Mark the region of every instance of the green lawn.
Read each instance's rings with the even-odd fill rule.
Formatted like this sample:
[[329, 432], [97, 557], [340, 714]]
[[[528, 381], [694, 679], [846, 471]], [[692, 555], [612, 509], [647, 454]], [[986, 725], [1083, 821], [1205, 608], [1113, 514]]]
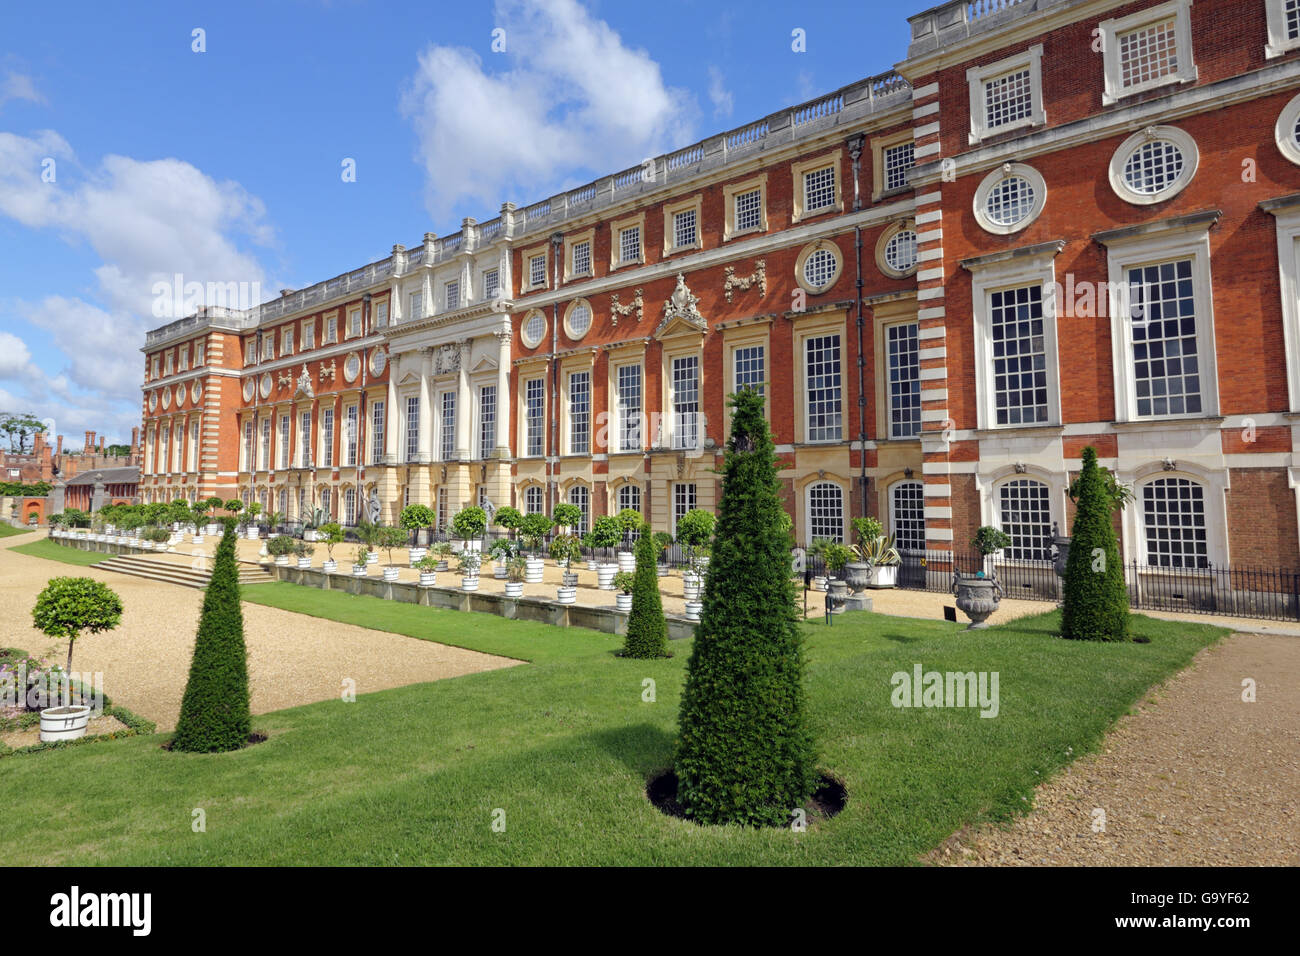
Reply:
[[11, 551], [36, 557], [84, 567], [105, 561], [113, 555], [95, 551], [83, 551], [73, 547], [57, 544], [44, 537], [27, 544], [14, 546]]
[[34, 529], [24, 528], [18, 528], [6, 523], [0, 522], [0, 538], [30, 533]]
[[[143, 737], [0, 760], [0, 852], [7, 863], [218, 864], [910, 864], [967, 823], [1004, 817], [1027, 808], [1035, 785], [1089, 748], [1150, 686], [1185, 666], [1196, 652], [1227, 632], [1210, 626], [1136, 618], [1134, 630], [1152, 642], [1114, 646], [1056, 640], [1056, 612], [980, 632], [964, 632], [959, 625], [864, 614], [844, 615], [831, 628], [809, 623], [809, 700], [826, 768], [845, 779], [850, 802], [842, 814], [803, 833], [702, 827], [663, 816], [643, 798], [647, 775], [669, 764], [688, 642], [673, 643], [674, 658], [649, 662], [617, 659], [618, 639], [592, 631], [557, 628], [270, 583], [244, 589], [250, 601], [525, 659], [530, 665], [359, 696], [355, 703], [325, 702], [254, 718], [271, 740], [233, 755], [181, 755], [160, 750], [161, 737]], [[917, 663], [926, 669], [999, 671], [1000, 716], [984, 720], [976, 710], [894, 709], [889, 677]], [[206, 811], [206, 833], [190, 829], [195, 808]], [[644, 679], [656, 681], [657, 702], [642, 701]], [[491, 827], [496, 809], [505, 810], [505, 833]]]

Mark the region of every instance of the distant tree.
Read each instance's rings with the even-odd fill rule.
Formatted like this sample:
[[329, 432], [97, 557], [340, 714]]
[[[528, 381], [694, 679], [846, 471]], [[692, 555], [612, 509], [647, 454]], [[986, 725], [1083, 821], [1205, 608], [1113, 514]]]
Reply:
[[0, 431], [7, 436], [11, 453], [24, 454], [27, 450], [27, 439], [43, 431], [45, 427], [44, 423], [32, 413], [7, 413], [0, 413]]

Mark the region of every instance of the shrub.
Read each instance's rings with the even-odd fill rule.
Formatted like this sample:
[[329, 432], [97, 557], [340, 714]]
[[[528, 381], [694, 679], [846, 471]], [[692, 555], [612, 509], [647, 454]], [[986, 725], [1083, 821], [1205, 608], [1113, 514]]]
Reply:
[[336, 522], [331, 522], [321, 525], [318, 531], [326, 547], [328, 559], [333, 561], [333, 547], [344, 540], [344, 532], [340, 524]]
[[123, 609], [120, 597], [102, 582], [86, 577], [57, 577], [50, 580], [38, 597], [32, 612], [35, 626], [50, 637], [68, 640], [67, 672], [71, 673], [73, 646], [82, 632], [94, 634], [115, 628], [120, 622]]
[[1070, 639], [1124, 641], [1129, 639], [1129, 600], [1112, 519], [1116, 498], [1097, 462], [1097, 451], [1089, 445], [1082, 452], [1082, 470], [1077, 481], [1077, 502], [1063, 584], [1062, 636]]
[[286, 556], [294, 553], [296, 544], [295, 539], [287, 535], [279, 535], [270, 539], [267, 544], [267, 552], [272, 556]]
[[636, 544], [636, 570], [632, 586], [633, 599], [623, 649], [623, 656], [641, 659], [667, 657], [667, 632], [655, 565], [655, 545], [647, 524]]
[[552, 515], [552, 519], [555, 526], [564, 527], [570, 529], [576, 528], [582, 520], [582, 511], [579, 506], [569, 503], [560, 503], [555, 506]]
[[562, 567], [569, 567], [572, 562], [581, 559], [581, 546], [579, 540], [576, 536], [565, 534], [554, 536], [550, 546], [550, 556]]
[[432, 509], [422, 504], [411, 504], [404, 506], [399, 515], [399, 523], [402, 528], [411, 532], [415, 532], [431, 526], [436, 522], [436, 516]]
[[847, 564], [854, 556], [852, 550], [844, 544], [833, 542], [825, 546], [824, 557], [827, 569], [833, 574], [838, 574], [842, 572]]
[[494, 524], [507, 530], [512, 535], [519, 528], [524, 516], [515, 508], [511, 506], [503, 506], [496, 511], [493, 520]]
[[225, 502], [223, 507], [230, 515], [236, 515], [241, 512], [243, 508], [243, 504], [242, 500], [235, 498]]
[[1001, 530], [991, 526], [981, 526], [972, 540], [972, 546], [982, 555], [987, 556], [1009, 546], [1012, 542], [1010, 536]]
[[618, 520], [612, 516], [604, 515], [595, 519], [589, 538], [591, 545], [594, 549], [611, 549], [617, 547], [623, 536], [623, 529]]
[[614, 585], [616, 589], [625, 594], [629, 594], [633, 593], [636, 576], [633, 572], [619, 571], [614, 578]]
[[246, 653], [236, 555], [234, 520], [225, 520], [223, 535], [216, 552], [213, 570], [204, 598], [192, 661], [172, 748], [188, 752], [221, 752], [234, 750], [247, 745], [251, 730]]
[[615, 517], [623, 536], [629, 536], [640, 529], [644, 521], [640, 512], [631, 508], [623, 508]]
[[877, 540], [884, 535], [884, 528], [880, 521], [874, 517], [868, 516], [854, 518], [850, 521], [859, 538], [860, 542], [864, 544]]
[[552, 520], [543, 513], [530, 513], [524, 516], [518, 529], [526, 547], [531, 551], [535, 553], [539, 550], [545, 537], [554, 527]]
[[525, 582], [527, 563], [525, 558], [521, 553], [517, 553], [510, 556], [507, 562], [507, 574], [509, 582], [518, 583]]
[[469, 506], [456, 513], [452, 521], [452, 529], [455, 535], [463, 541], [467, 541], [481, 537], [487, 528], [487, 517], [483, 508], [476, 506]]
[[731, 397], [734, 418], [726, 450], [713, 556], [681, 701], [675, 768], [678, 779], [678, 799], [688, 817], [702, 823], [779, 826], [790, 821], [790, 811], [804, 804], [812, 792], [816, 776], [812, 736], [806, 722], [803, 680], [804, 652], [790, 569], [789, 538], [780, 519], [783, 512], [775, 451], [759, 395], [747, 389]]

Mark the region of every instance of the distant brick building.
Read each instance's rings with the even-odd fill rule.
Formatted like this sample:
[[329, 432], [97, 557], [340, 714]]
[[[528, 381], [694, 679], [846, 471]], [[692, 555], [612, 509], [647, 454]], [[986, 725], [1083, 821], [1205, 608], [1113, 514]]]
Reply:
[[1293, 0], [960, 0], [910, 16], [912, 43], [897, 68], [523, 208], [505, 202], [496, 218], [394, 250], [388, 258], [246, 311], [209, 309], [150, 332], [144, 347], [144, 499], [244, 496], [296, 518], [318, 507], [348, 523], [374, 498], [389, 521], [406, 501], [431, 504], [443, 520], [473, 501], [547, 511], [564, 499], [592, 516], [632, 506], [667, 531], [688, 507], [714, 507], [728, 393], [743, 385], [764, 389], [796, 539], [847, 538], [852, 514], [879, 514], [904, 548], [966, 551], [978, 525], [998, 525], [1012, 536], [1009, 560], [1044, 557], [1051, 526], [1071, 519], [1067, 488], [1089, 443], [1138, 497], [1120, 522], [1125, 559], [1176, 567], [1233, 562], [1300, 566], [1294, 424], [1300, 412], [1300, 5]]

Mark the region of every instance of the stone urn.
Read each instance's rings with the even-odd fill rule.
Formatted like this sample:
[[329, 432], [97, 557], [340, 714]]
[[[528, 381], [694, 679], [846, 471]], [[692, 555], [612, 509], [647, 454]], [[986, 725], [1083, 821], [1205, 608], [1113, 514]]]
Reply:
[[847, 601], [850, 595], [850, 585], [842, 578], [830, 578], [828, 584], [828, 589], [831, 602], [832, 612], [837, 614], [845, 612]]
[[846, 564], [843, 573], [843, 580], [854, 595], [862, 594], [872, 582], [872, 564], [854, 561]]
[[967, 629], [982, 629], [988, 627], [987, 618], [998, 609], [1003, 592], [1001, 587], [995, 578], [967, 575], [954, 571], [952, 589], [956, 596], [957, 607], [970, 618], [971, 622]]

